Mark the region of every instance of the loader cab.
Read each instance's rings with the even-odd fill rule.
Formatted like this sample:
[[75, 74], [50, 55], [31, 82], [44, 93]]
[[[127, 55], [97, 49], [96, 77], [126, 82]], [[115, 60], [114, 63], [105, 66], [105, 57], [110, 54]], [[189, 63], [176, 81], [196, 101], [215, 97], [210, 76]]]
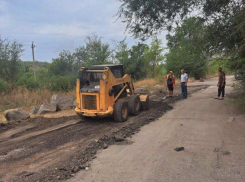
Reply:
[[[87, 69], [88, 68], [83, 68], [81, 72], [79, 72], [80, 87], [80, 91], [83, 93], [99, 93], [100, 87], [100, 80], [103, 79], [103, 71], [106, 67], [110, 69], [115, 78], [121, 78], [124, 76], [124, 72], [123, 65], [94, 65]], [[124, 85], [123, 83], [122, 85], [115, 86], [114, 91], [116, 95], [121, 89]], [[102, 72], [96, 72], [98, 71], [102, 71]]]
[[80, 92], [85, 93], [99, 93], [100, 85], [100, 80], [102, 79], [103, 73], [90, 72], [86, 71], [89, 69], [84, 68], [80, 73], [79, 71], [80, 88]]

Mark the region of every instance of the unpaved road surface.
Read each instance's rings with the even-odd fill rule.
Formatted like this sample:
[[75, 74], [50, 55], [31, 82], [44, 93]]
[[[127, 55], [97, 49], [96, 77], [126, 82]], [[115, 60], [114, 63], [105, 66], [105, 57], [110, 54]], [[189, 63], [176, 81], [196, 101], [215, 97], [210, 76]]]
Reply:
[[[141, 131], [128, 140], [128, 145], [117, 145], [109, 146], [108, 149], [98, 152], [95, 159], [90, 163], [90, 167], [77, 173], [75, 177], [69, 180], [75, 182], [83, 181], [89, 182], [166, 182], [172, 181], [174, 182], [215, 182], [219, 181], [232, 182], [245, 182], [245, 123], [244, 116], [238, 114], [234, 106], [228, 100], [222, 101], [213, 99], [217, 93], [217, 80], [213, 79], [207, 83], [211, 86], [194, 94], [187, 99], [176, 103], [171, 111], [169, 111], [156, 121], [149, 124], [141, 128]], [[234, 81], [232, 77], [228, 77], [227, 82], [226, 93], [231, 93], [233, 88], [231, 86]], [[174, 150], [177, 147], [184, 147], [184, 150], [178, 152]]]
[[[0, 125], [0, 181], [31, 181], [63, 181], [74, 177], [80, 171], [84, 170], [96, 156], [97, 152], [103, 150], [107, 150], [108, 146], [116, 144], [121, 145], [126, 145], [130, 143], [128, 139], [139, 131], [141, 127], [155, 121], [163, 115], [167, 111], [173, 108], [171, 105], [181, 99], [180, 90], [177, 91], [178, 95], [171, 99], [162, 99], [165, 94], [162, 90], [156, 90], [152, 96], [151, 109], [148, 111], [141, 112], [138, 116], [130, 117], [128, 121], [123, 123], [115, 123], [111, 118], [101, 119], [79, 119], [76, 115], [57, 118], [49, 118], [39, 117], [12, 123]], [[206, 84], [189, 87], [189, 91], [193, 93], [203, 89], [207, 88]]]

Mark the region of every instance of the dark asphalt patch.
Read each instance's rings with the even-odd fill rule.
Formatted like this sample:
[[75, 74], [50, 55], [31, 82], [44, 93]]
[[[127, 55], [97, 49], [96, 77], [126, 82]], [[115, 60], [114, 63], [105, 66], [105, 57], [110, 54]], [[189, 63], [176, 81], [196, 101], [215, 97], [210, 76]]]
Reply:
[[178, 152], [181, 151], [182, 151], [186, 148], [182, 147], [176, 147], [174, 150]]

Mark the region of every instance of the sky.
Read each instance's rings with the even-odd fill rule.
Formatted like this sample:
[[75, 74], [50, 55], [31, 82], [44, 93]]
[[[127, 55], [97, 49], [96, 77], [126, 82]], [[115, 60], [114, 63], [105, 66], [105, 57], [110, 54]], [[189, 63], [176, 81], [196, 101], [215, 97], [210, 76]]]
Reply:
[[[21, 56], [21, 59], [25, 61], [32, 60], [31, 44], [34, 40], [35, 50], [35, 60], [42, 61], [51, 62], [53, 58], [57, 58], [59, 54], [62, 50], [67, 50], [74, 52], [76, 48], [85, 44], [84, 39], [88, 36], [95, 34], [98, 36], [102, 37], [102, 41], [109, 43], [113, 46], [115, 46], [115, 42], [120, 41], [126, 38], [126, 41], [130, 47], [138, 41], [125, 31], [126, 24], [117, 19], [116, 14], [121, 3], [116, 0], [0, 0], [0, 35], [2, 40], [7, 38], [11, 41], [16, 40], [24, 45], [25, 50]], [[167, 32], [163, 32], [158, 38], [162, 39], [163, 46], [166, 46], [166, 41], [165, 37]], [[149, 43], [150, 39], [146, 42]]]

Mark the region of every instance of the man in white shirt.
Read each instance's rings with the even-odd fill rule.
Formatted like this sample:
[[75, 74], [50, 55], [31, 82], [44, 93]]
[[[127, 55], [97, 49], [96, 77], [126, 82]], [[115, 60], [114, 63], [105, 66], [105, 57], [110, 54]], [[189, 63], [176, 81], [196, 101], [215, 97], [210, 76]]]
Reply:
[[181, 86], [182, 94], [182, 98], [185, 99], [187, 98], [187, 88], [188, 76], [184, 71], [184, 69], [182, 69], [181, 72]]

